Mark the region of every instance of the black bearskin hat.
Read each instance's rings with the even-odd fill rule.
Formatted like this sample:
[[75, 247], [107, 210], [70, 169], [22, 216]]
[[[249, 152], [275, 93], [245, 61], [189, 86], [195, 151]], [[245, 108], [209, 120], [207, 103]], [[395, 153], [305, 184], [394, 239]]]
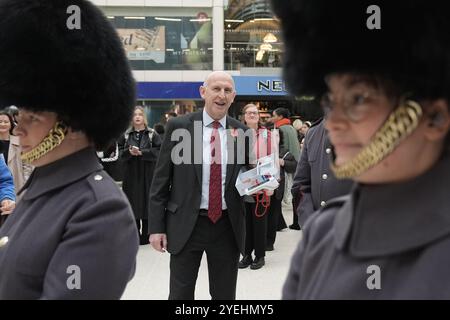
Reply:
[[[0, 107], [14, 105], [33, 111], [48, 111], [57, 113], [63, 121], [74, 129], [84, 131], [99, 149], [124, 132], [130, 123], [135, 101], [135, 83], [122, 45], [116, 31], [99, 9], [87, 0], [0, 0]], [[79, 7], [80, 29], [67, 27], [75, 12], [68, 8], [73, 5]]]
[[[338, 1], [326, 0], [272, 0], [272, 6], [282, 25], [282, 30], [286, 48], [284, 62], [284, 77], [291, 92], [298, 95], [307, 94], [321, 94], [326, 89], [324, 79], [329, 73], [352, 73], [373, 76], [388, 80], [396, 85], [402, 94], [407, 93], [417, 99], [449, 98], [450, 88], [450, 14], [444, 2], [433, 0], [387, 0], [377, 1], [355, 0]], [[380, 10], [381, 29], [368, 29], [367, 21], [375, 12], [367, 9], [371, 5], [377, 5]]]

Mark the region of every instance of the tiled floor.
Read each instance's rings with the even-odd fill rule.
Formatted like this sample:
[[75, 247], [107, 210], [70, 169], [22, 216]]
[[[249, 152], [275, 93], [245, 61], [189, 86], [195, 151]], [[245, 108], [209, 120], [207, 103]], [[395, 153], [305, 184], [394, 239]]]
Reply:
[[[301, 237], [301, 232], [288, 229], [278, 232], [274, 251], [266, 252], [266, 265], [262, 268], [258, 270], [252, 270], [249, 268], [239, 270], [237, 285], [237, 300], [275, 300], [281, 298], [281, 290], [289, 268], [290, 259], [297, 244]], [[166, 300], [169, 292], [168, 288], [169, 280], [169, 253], [160, 253], [154, 250], [149, 246], [141, 246], [138, 255], [137, 269], [135, 276], [129, 284], [122, 298], [123, 299], [147, 299]], [[210, 298], [208, 286], [208, 278], [207, 271], [206, 258], [204, 255], [201, 265], [197, 282], [196, 293], [196, 299], [206, 300]], [[284, 215], [286, 221], [288, 225], [292, 223], [292, 210], [288, 207], [283, 207]]]

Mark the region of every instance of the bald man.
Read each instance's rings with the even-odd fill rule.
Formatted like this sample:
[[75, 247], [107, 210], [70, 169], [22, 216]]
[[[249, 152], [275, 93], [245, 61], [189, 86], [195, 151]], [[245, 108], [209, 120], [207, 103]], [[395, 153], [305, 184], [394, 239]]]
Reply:
[[233, 79], [226, 72], [213, 72], [206, 79], [200, 90], [200, 94], [204, 101], [204, 110], [175, 118], [168, 122], [166, 132], [155, 171], [150, 195], [149, 218], [150, 243], [154, 249], [162, 252], [166, 250], [171, 254], [170, 263], [170, 290], [169, 299], [193, 300], [197, 275], [203, 252], [207, 254], [211, 299], [235, 299], [239, 254], [244, 248], [245, 227], [244, 204], [235, 187], [236, 179], [241, 167], [249, 164], [248, 143], [243, 137], [247, 127], [227, 115], [228, 110], [236, 95]]

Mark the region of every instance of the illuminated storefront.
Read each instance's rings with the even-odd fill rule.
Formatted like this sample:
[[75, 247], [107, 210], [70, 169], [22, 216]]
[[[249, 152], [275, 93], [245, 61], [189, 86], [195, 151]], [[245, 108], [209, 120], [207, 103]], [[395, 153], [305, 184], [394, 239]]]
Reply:
[[225, 38], [225, 70], [239, 70], [244, 67], [249, 68], [277, 68], [281, 67], [281, 56], [283, 48], [282, 45], [279, 22], [271, 11], [269, 0], [231, 0], [225, 12], [224, 24]]
[[[234, 77], [237, 89], [237, 98], [229, 111], [232, 116], [238, 117], [240, 110], [244, 104], [252, 101], [268, 112], [278, 107], [286, 107], [296, 114], [306, 117], [314, 117], [305, 105], [305, 98], [297, 99], [287, 93], [281, 81], [281, 68], [283, 45], [278, 21], [271, 11], [268, 0], [173, 0], [91, 0], [99, 6], [116, 29], [127, 53], [137, 84], [137, 104], [144, 106], [147, 112], [150, 125], [165, 120], [165, 114], [172, 112], [183, 114], [194, 111], [204, 104], [197, 89], [212, 70], [226, 70]], [[250, 92], [250, 88], [255, 88], [255, 80], [260, 82], [260, 91]]]
[[106, 8], [105, 10], [111, 23], [116, 27], [130, 61], [133, 70], [212, 70], [213, 62], [212, 20], [209, 8], [168, 8], [156, 10], [145, 8], [139, 11], [140, 15], [130, 16], [113, 14], [117, 9]]

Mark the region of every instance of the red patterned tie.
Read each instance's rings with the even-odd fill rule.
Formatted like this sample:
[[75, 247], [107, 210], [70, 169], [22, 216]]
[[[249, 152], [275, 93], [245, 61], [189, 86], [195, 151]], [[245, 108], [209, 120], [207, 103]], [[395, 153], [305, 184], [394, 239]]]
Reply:
[[210, 173], [209, 190], [209, 195], [208, 216], [210, 220], [215, 224], [222, 215], [222, 181], [221, 158], [221, 145], [219, 131], [218, 129], [221, 124], [217, 121], [213, 121], [213, 130], [210, 141], [211, 155]]

